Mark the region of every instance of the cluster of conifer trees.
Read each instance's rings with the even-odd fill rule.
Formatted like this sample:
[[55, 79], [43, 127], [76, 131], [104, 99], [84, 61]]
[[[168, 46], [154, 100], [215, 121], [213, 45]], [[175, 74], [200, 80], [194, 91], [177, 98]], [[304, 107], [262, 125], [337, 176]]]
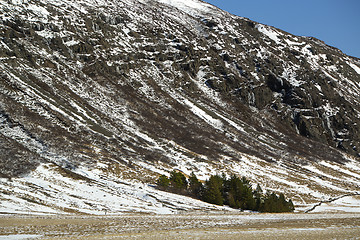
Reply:
[[254, 191], [249, 181], [244, 177], [240, 178], [234, 175], [228, 178], [224, 175], [213, 175], [203, 183], [199, 181], [195, 174], [193, 173], [187, 178], [185, 175], [178, 171], [173, 170], [170, 174], [169, 178], [165, 175], [160, 176], [157, 181], [157, 185], [159, 189], [172, 192], [179, 194], [188, 195], [206, 202], [219, 205], [227, 205], [233, 208], [263, 212], [294, 212], [294, 206], [291, 200], [286, 201], [284, 194], [268, 193], [264, 194], [259, 184]]

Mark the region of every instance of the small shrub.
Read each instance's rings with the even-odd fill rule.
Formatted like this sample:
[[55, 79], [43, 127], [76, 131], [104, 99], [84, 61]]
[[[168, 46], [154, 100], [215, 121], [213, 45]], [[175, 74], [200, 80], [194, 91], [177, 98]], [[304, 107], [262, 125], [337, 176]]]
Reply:
[[165, 175], [161, 175], [158, 179], [156, 183], [158, 187], [162, 190], [166, 190], [169, 186], [170, 182], [169, 178]]
[[176, 192], [180, 192], [185, 193], [187, 189], [188, 183], [186, 177], [181, 172], [173, 170], [170, 174], [170, 185], [172, 189]]

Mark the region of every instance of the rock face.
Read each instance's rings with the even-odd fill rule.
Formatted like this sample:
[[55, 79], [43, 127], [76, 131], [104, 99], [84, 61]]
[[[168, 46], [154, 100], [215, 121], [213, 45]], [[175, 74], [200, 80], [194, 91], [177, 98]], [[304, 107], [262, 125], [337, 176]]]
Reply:
[[7, 0], [0, 4], [0, 127], [1, 177], [21, 176], [32, 171], [41, 163], [50, 163], [69, 171], [85, 166], [91, 167], [102, 161], [114, 172], [146, 181], [153, 178], [158, 172], [176, 168], [201, 174], [206, 169], [231, 172], [235, 169], [232, 164], [240, 164], [244, 156], [255, 157], [275, 166], [280, 163], [293, 167], [325, 160], [343, 164], [349, 156], [359, 157], [360, 141], [360, 60], [346, 55], [314, 38], [301, 37], [230, 14], [199, 0], [139, 0], [97, 1], [93, 0], [71, 1], [55, 1]]

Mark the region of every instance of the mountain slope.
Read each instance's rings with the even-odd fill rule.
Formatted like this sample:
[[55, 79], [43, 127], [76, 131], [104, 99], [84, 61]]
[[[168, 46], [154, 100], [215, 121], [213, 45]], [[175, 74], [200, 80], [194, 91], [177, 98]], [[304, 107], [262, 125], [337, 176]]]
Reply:
[[[326, 198], [357, 191], [359, 179], [359, 105], [360, 60], [348, 56], [316, 39], [294, 36], [283, 31], [232, 15], [204, 2], [195, 0], [137, 0], [105, 1], [85, 0], [74, 2], [12, 0], [1, 1], [0, 44], [0, 138], [2, 189], [2, 200], [17, 209], [24, 199], [59, 210], [79, 209], [82, 213], [96, 205], [106, 209], [106, 200], [97, 198], [89, 205], [83, 192], [67, 193], [77, 199], [75, 205], [56, 201], [61, 188], [78, 188], [78, 181], [97, 192], [107, 188], [111, 194], [137, 199], [145, 204], [158, 204], [172, 210], [164, 201], [146, 199], [146, 194], [154, 195], [157, 200], [162, 193], [146, 186], [142, 197], [134, 196], [138, 188], [133, 179], [146, 183], [152, 183], [159, 173], [164, 173], [176, 168], [189, 175], [193, 171], [203, 180], [210, 174], [223, 172], [240, 174], [265, 185], [267, 189], [281, 190], [293, 197], [298, 205], [311, 203]], [[126, 181], [132, 190], [126, 191], [119, 182]], [[46, 197], [38, 192], [31, 194], [40, 187]], [[50, 172], [54, 178], [43, 179]], [[12, 188], [22, 189], [13, 193]]]

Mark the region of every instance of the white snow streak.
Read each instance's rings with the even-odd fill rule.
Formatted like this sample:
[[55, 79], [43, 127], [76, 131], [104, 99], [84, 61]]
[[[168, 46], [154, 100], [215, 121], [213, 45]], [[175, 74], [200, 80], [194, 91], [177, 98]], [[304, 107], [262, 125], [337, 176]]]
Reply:
[[256, 25], [257, 30], [265, 35], [278, 44], [282, 43], [281, 42], [281, 41], [279, 37], [280, 34], [269, 27], [261, 24], [257, 24], [259, 25]]
[[360, 74], [360, 67], [352, 63], [348, 62], [348, 65], [354, 69], [357, 74]]

